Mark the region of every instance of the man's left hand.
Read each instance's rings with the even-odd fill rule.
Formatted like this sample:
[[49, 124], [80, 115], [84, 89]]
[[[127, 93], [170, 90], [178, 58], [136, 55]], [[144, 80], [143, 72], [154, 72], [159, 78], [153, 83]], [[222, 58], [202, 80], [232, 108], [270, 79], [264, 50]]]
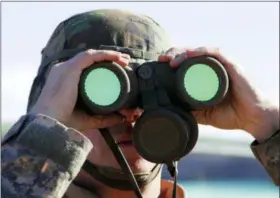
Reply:
[[213, 49], [202, 47], [194, 49], [180, 48], [171, 48], [164, 54], [159, 56], [158, 61], [163, 62], [169, 62], [170, 66], [176, 68], [184, 61], [189, 58], [198, 56], [207, 55], [214, 57], [223, 64], [229, 76], [230, 82], [229, 91], [226, 98], [219, 104], [213, 107], [202, 110], [192, 111], [198, 123], [206, 125], [210, 125], [222, 129], [237, 129], [246, 131], [255, 137], [260, 142], [267, 138], [279, 129], [279, 107], [265, 99], [252, 85], [244, 74], [237, 65], [223, 55], [221, 53], [218, 49]]

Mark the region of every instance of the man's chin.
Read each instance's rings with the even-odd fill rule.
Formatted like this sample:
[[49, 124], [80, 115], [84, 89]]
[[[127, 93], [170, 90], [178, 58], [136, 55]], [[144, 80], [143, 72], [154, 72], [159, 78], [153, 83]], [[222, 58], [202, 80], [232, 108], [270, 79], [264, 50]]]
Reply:
[[[132, 172], [137, 173], [144, 172], [148, 172], [153, 168], [155, 164], [146, 160], [142, 157], [139, 154], [134, 147], [133, 145], [132, 148], [121, 148], [122, 151], [124, 156], [132, 171]], [[120, 167], [120, 166], [117, 161], [118, 167], [119, 169]]]

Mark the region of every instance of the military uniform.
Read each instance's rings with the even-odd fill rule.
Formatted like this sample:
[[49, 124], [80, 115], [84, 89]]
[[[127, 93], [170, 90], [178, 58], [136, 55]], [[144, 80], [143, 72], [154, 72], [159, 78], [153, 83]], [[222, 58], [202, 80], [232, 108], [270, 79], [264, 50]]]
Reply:
[[[44, 115], [34, 115], [28, 114], [21, 117], [17, 123], [11, 128], [5, 136], [2, 142], [1, 153], [2, 159], [1, 163], [2, 171], [1, 183], [2, 197], [7, 198], [24, 198], [53, 197], [57, 198], [66, 197], [71, 198], [73, 197], [86, 198], [101, 197], [89, 189], [85, 189], [76, 185], [73, 181], [79, 172], [89, 153], [93, 145], [83, 134], [76, 130], [65, 126], [58, 121]], [[148, 60], [156, 60], [159, 55], [170, 47], [167, 36], [162, 28], [154, 21], [149, 17], [116, 10], [97, 10], [76, 15], [64, 21], [57, 27], [46, 46], [42, 52], [42, 61], [32, 87], [29, 98], [28, 111], [35, 103], [44, 85], [52, 65], [60, 61], [70, 58], [69, 53], [73, 55], [80, 51], [90, 48], [97, 49], [112, 49], [130, 54], [132, 58], [132, 63], [141, 63]], [[254, 154], [270, 175], [275, 184], [279, 186], [279, 167], [280, 165], [279, 154], [280, 137], [279, 132], [266, 141], [260, 144], [255, 141], [251, 146]], [[179, 197], [185, 197], [185, 193], [179, 185], [178, 190]], [[68, 49], [67, 53], [61, 52]]]

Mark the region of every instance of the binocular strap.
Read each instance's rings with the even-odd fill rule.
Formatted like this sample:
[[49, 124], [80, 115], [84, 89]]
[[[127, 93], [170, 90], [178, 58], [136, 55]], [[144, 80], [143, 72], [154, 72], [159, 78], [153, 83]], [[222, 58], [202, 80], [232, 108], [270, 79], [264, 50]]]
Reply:
[[99, 129], [103, 137], [112, 151], [114, 155], [121, 167], [121, 171], [107, 167], [101, 167], [93, 164], [87, 160], [85, 162], [82, 168], [89, 174], [94, 178], [99, 181], [110, 187], [122, 190], [134, 190], [137, 195], [137, 197], [142, 198], [141, 192], [139, 188], [153, 181], [160, 172], [162, 165], [158, 164], [154, 166], [154, 167], [149, 173], [139, 174], [133, 174], [126, 160], [118, 146], [116, 145], [114, 140], [110, 133], [109, 133], [108, 129]]

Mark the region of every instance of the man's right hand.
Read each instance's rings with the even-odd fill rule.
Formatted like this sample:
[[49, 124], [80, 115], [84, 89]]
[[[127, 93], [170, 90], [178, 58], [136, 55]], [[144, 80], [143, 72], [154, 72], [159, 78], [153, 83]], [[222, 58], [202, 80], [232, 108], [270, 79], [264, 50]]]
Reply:
[[90, 50], [77, 54], [77, 55], [68, 61], [59, 63], [53, 66], [51, 70], [45, 85], [36, 103], [31, 109], [30, 113], [37, 114], [42, 114], [55, 119], [69, 127], [74, 127], [78, 130], [83, 131], [94, 128], [100, 128], [112, 126], [123, 122], [123, 118], [119, 115], [93, 116], [89, 116], [83, 112], [73, 111], [77, 100], [78, 90], [78, 86], [81, 74], [84, 69], [97, 62], [106, 61], [113, 61], [124, 67], [128, 65], [130, 60], [129, 55], [114, 51], [98, 50]]

